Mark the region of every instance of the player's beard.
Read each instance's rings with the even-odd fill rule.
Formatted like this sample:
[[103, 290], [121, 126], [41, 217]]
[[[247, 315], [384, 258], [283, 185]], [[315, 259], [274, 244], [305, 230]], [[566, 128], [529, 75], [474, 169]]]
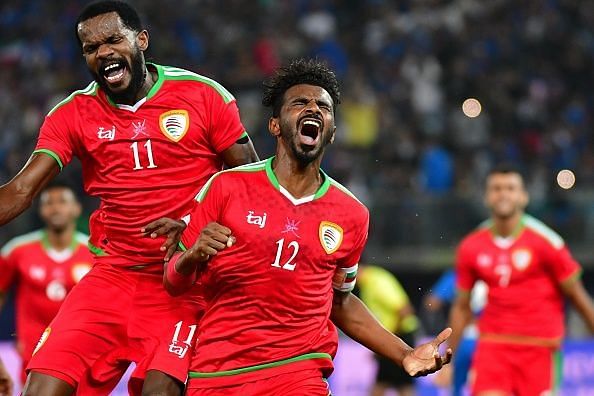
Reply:
[[92, 73], [94, 79], [109, 97], [116, 103], [133, 103], [144, 82], [146, 74], [146, 67], [143, 58], [142, 53], [139, 48], [136, 48], [132, 56], [132, 62], [131, 66], [125, 58], [121, 59], [131, 76], [130, 82], [124, 90], [117, 92], [112, 91], [103, 77], [93, 72]]
[[305, 167], [320, 157], [323, 153], [326, 147], [331, 141], [332, 137], [330, 133], [326, 133], [320, 140], [319, 144], [315, 146], [302, 145], [298, 140], [298, 128], [291, 125], [286, 121], [281, 122], [281, 132], [280, 137], [291, 152], [293, 156], [298, 162], [301, 167]]

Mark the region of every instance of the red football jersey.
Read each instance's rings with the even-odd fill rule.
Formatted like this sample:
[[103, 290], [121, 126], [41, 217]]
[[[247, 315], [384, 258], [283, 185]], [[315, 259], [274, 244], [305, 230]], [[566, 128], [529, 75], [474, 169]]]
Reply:
[[67, 294], [72, 288], [91, 268], [92, 256], [87, 247], [88, 236], [80, 233], [76, 233], [70, 249], [64, 252], [54, 252], [49, 246], [45, 231], [39, 230], [13, 239], [5, 245], [1, 251], [0, 266], [0, 290], [7, 291], [14, 283], [16, 287], [16, 322], [17, 338], [22, 356], [26, 358], [30, 357], [36, 344], [44, 330], [54, 317]]
[[90, 218], [91, 248], [95, 253], [113, 256], [110, 264], [133, 265], [162, 261], [164, 254], [158, 249], [164, 241], [141, 237], [141, 227], [161, 217], [180, 218], [190, 211], [199, 188], [215, 173], [222, 169], [222, 160], [218, 155], [236, 142], [244, 132], [234, 97], [217, 82], [186, 70], [148, 63], [147, 67], [157, 70], [158, 79], [146, 97], [133, 106], [115, 105], [94, 81], [84, 90], [75, 92], [49, 112], [42, 127], [35, 152], [48, 154], [57, 160], [60, 167], [65, 166], [75, 154], [82, 162], [85, 192], [102, 199], [100, 207]]
[[558, 284], [580, 273], [580, 266], [572, 257], [560, 236], [535, 218], [525, 215], [522, 220], [522, 229], [516, 237], [505, 239], [494, 236], [491, 230], [491, 223], [488, 222], [464, 239], [458, 249], [456, 263], [458, 288], [469, 292], [475, 281], [480, 279], [486, 282], [489, 288], [487, 303], [479, 320], [480, 334], [491, 334], [504, 336], [519, 337], [525, 341], [559, 341], [564, 333], [563, 317], [564, 313], [564, 297]]
[[[282, 366], [289, 370], [312, 368], [332, 369], [332, 360], [337, 348], [337, 332], [329, 318], [332, 305], [333, 288], [349, 292], [354, 286], [358, 261], [367, 239], [369, 216], [367, 208], [342, 186], [323, 173], [323, 183], [315, 195], [299, 199], [294, 198], [277, 182], [270, 159], [219, 173], [206, 184], [197, 197], [199, 203], [192, 213], [189, 225], [181, 240], [185, 246], [192, 246], [206, 223], [215, 221], [230, 228], [237, 242], [211, 259], [202, 278], [206, 307], [198, 332], [196, 349], [191, 366], [191, 378], [201, 378], [190, 386], [215, 386], [237, 382], [232, 374], [242, 374], [241, 382], [266, 377]], [[276, 370], [262, 370], [271, 366]]]

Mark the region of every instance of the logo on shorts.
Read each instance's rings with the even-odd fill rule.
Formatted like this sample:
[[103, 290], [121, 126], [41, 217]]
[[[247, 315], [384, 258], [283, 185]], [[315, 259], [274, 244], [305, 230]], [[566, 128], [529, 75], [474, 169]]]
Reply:
[[44, 344], [48, 338], [51, 332], [51, 328], [49, 327], [47, 327], [41, 336], [32, 354], [34, 355]]
[[338, 250], [342, 242], [343, 238], [343, 229], [338, 225], [334, 223], [326, 221], [321, 221], [319, 228], [319, 236], [321, 244], [327, 254], [331, 254]]
[[175, 142], [179, 142], [184, 136], [186, 134], [189, 127], [189, 116], [187, 110], [171, 110], [160, 115], [159, 122], [161, 131], [166, 137]]
[[188, 335], [185, 341], [179, 341], [180, 333], [183, 325], [183, 321], [179, 321], [175, 326], [175, 329], [173, 337], [169, 346], [169, 352], [175, 354], [181, 359], [185, 356], [192, 345], [192, 341], [197, 325], [190, 325], [188, 326], [190, 330]]

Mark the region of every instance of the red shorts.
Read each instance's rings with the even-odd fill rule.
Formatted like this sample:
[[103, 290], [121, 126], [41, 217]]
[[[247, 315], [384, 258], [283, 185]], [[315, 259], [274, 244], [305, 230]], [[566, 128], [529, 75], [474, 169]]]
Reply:
[[331, 395], [327, 381], [322, 376], [322, 372], [318, 369], [305, 370], [280, 374], [276, 376], [260, 380], [236, 384], [231, 386], [211, 388], [192, 389], [191, 380], [186, 391], [186, 396], [243, 396], [247, 395], [254, 396], [327, 396]]
[[196, 288], [191, 292], [178, 297], [171, 297], [162, 287], [162, 270], [156, 267], [150, 272], [146, 269], [136, 271], [99, 263], [73, 288], [39, 342], [37, 349], [26, 368], [52, 375], [78, 387], [78, 392], [85, 395], [106, 394], [113, 389], [131, 362], [135, 362], [137, 366], [129, 386], [132, 393], [138, 393], [147, 370], [159, 370], [185, 383], [199, 315], [202, 311], [202, 299], [198, 297]]
[[498, 391], [519, 396], [529, 396], [547, 394], [546, 392], [553, 392], [559, 384], [560, 374], [560, 355], [558, 351], [550, 347], [493, 342], [480, 340], [474, 355], [469, 379], [473, 395], [487, 391]]

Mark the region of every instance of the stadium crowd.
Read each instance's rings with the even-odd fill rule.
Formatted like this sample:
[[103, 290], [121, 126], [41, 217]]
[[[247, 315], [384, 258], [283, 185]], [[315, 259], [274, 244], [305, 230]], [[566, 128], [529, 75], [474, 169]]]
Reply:
[[[252, 1], [179, 0], [174, 7], [152, 0], [136, 2], [153, 35], [159, 37], [148, 51], [149, 59], [194, 70], [222, 82], [237, 97], [244, 123], [261, 154], [272, 153], [271, 139], [265, 139], [267, 120], [259, 102], [262, 78], [287, 59], [307, 55], [326, 59], [340, 76], [345, 100], [338, 116], [338, 143], [325, 159], [325, 167], [375, 210], [371, 245], [397, 243], [453, 243], [483, 216], [478, 198], [486, 171], [495, 163], [503, 160], [517, 164], [525, 171], [536, 213], [570, 239], [594, 234], [594, 210], [575, 202], [570, 204], [554, 182], [557, 170], [568, 168], [576, 172], [576, 192], [594, 181], [594, 146], [590, 138], [594, 120], [590, 115], [594, 103], [591, 72], [594, 52], [594, 35], [589, 28], [594, 21], [594, 3], [575, 0], [526, 1], [496, 0], [486, 2], [478, 0], [340, 1], [336, 0]], [[33, 147], [43, 117], [54, 104], [89, 81], [72, 28], [75, 17], [86, 2], [81, 0], [31, 1], [6, 0], [0, 6], [0, 180], [5, 181], [22, 167]], [[6, 241], [11, 235], [29, 230], [35, 220], [33, 212], [0, 229], [0, 241]], [[464, 98], [476, 97], [483, 106], [480, 116], [468, 119], [460, 110]], [[75, 165], [65, 171], [65, 178], [81, 171]], [[86, 198], [87, 213], [95, 202]], [[452, 220], [442, 214], [461, 213]], [[402, 220], [397, 224], [389, 219], [396, 216]]]

